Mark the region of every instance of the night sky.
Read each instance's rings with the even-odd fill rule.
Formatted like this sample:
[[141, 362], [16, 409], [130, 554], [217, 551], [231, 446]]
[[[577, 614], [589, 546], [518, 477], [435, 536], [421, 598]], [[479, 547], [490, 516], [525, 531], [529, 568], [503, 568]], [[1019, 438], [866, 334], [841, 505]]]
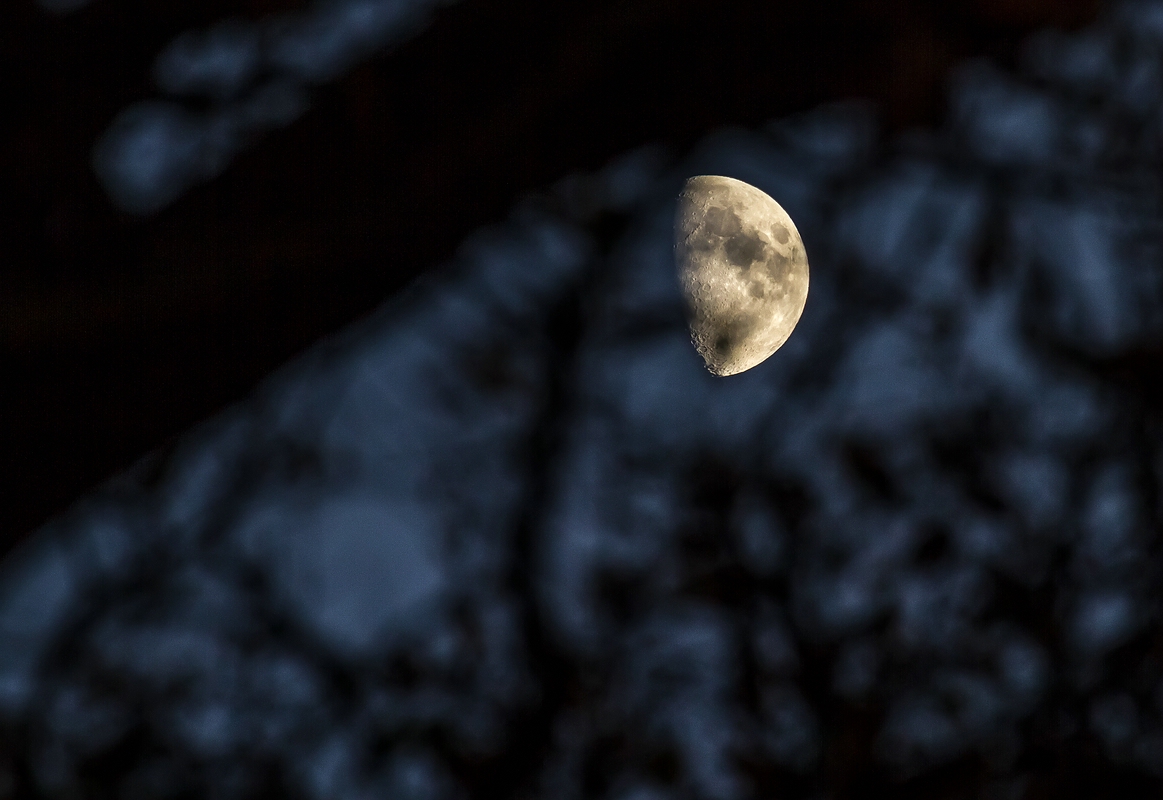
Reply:
[[[263, 376], [325, 334], [368, 313], [416, 275], [446, 259], [468, 232], [501, 218], [516, 199], [575, 170], [592, 170], [627, 148], [660, 142], [681, 151], [720, 125], [753, 125], [830, 100], [864, 96], [878, 101], [889, 131], [940, 122], [948, 68], [971, 54], [1012, 62], [1022, 36], [1040, 25], [1078, 26], [1097, 13], [1093, 0], [959, 0], [947, 3], [820, 0], [813, 2], [544, 2], [473, 0], [438, 8], [384, 51], [305, 91], [311, 109], [286, 128], [255, 134], [219, 175], [152, 215], [126, 213], [113, 204], [93, 173], [93, 148], [118, 113], [137, 102], [167, 98], [152, 78], [156, 57], [176, 36], [232, 18], [255, 21], [306, 5], [268, 0], [184, 3], [97, 0], [60, 16], [21, 0], [0, 11], [0, 54], [8, 113], [3, 128], [0, 301], [0, 487], [0, 542], [5, 549], [91, 488], [168, 443], [191, 425], [245, 395]], [[215, 101], [195, 91], [173, 98], [194, 113]]]
[[[0, 265], [0, 798], [523, 800], [1149, 800], [1163, 789], [1163, 3], [994, 0], [774, 3], [337, 0], [315, 4], [136, 4], [112, 0], [40, 0], [0, 11], [0, 50], [6, 62]], [[796, 222], [811, 268], [807, 306], [789, 341], [768, 361], [728, 379], [708, 374], [689, 339], [672, 248], [676, 196], [689, 176], [735, 176], [773, 197]]]

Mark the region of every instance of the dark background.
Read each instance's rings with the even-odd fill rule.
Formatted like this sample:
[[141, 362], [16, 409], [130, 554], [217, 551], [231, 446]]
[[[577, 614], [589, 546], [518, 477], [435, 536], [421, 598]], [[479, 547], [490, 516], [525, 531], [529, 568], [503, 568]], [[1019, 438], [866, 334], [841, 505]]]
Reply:
[[100, 0], [61, 18], [21, 0], [0, 8], [0, 76], [6, 120], [0, 131], [0, 554], [81, 494], [249, 391], [265, 374], [325, 334], [369, 312], [415, 275], [447, 258], [467, 233], [501, 217], [521, 194], [643, 143], [661, 142], [680, 149], [723, 124], [752, 125], [833, 99], [862, 96], [879, 102], [889, 132], [941, 121], [946, 71], [967, 56], [984, 54], [1010, 64], [1022, 37], [1035, 27], [1084, 25], [1100, 10], [1098, 0], [802, 0], [765, 2], [668, 0], [471, 0], [440, 10], [427, 30], [317, 91], [305, 117], [244, 151], [222, 176], [149, 218], [119, 212], [103, 192], [90, 167], [93, 144], [119, 109], [157, 94], [148, 77], [155, 54], [178, 33], [233, 15], [251, 19], [304, 4], [276, 0], [182, 1]]

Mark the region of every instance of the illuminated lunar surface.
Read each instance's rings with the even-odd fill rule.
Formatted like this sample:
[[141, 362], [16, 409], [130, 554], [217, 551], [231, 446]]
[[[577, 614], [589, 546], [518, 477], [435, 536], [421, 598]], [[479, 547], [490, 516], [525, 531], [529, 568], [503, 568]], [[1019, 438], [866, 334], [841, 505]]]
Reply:
[[760, 364], [778, 350], [790, 336], [804, 309], [810, 275], [802, 239], [790, 217], [773, 198], [751, 185], [729, 177], [702, 175], [689, 178], [679, 196], [675, 227], [675, 253], [681, 287], [687, 301], [692, 342], [711, 373], [721, 376], [737, 374]]

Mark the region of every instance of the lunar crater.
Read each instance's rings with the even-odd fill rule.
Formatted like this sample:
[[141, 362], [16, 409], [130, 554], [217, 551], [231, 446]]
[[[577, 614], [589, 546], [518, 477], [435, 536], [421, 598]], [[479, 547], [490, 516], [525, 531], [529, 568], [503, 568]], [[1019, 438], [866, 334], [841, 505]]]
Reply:
[[680, 282], [687, 302], [692, 342], [711, 373], [728, 376], [751, 368], [771, 356], [786, 340], [801, 316], [807, 294], [808, 266], [802, 240], [793, 222], [775, 200], [748, 183], [721, 176], [696, 176], [688, 180], [680, 194], [675, 224], [675, 250]]

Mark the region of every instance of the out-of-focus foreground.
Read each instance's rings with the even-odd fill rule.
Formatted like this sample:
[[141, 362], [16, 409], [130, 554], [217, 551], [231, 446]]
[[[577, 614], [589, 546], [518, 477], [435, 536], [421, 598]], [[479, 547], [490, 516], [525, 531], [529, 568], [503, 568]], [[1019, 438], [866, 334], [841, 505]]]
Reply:
[[[849, 102], [704, 139], [688, 153], [647, 146], [518, 203], [507, 222], [474, 234], [450, 263], [273, 376], [251, 399], [214, 418], [43, 529], [5, 562], [0, 580], [0, 794], [85, 797], [522, 798], [645, 800], [688, 798], [1157, 798], [1163, 788], [1163, 638], [1160, 623], [1160, 525], [1163, 520], [1163, 274], [1159, 177], [1163, 139], [1163, 2], [1120, 4], [1087, 30], [1034, 36], [1014, 72], [976, 60], [955, 73], [945, 125], [886, 138], [870, 106]], [[725, 380], [707, 375], [687, 339], [670, 248], [674, 196], [685, 177], [700, 173], [736, 175], [786, 207], [802, 234], [814, 270], [806, 313], [788, 344], [760, 368]]]

